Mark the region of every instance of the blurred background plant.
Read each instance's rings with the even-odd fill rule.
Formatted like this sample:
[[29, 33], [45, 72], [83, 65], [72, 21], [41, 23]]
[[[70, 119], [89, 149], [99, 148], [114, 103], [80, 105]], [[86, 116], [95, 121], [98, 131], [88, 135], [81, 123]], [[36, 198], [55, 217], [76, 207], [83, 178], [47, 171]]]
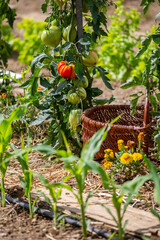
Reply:
[[17, 52], [19, 53], [18, 60], [22, 63], [28, 65], [30, 65], [31, 61], [33, 60], [34, 56], [42, 52], [44, 45], [42, 41], [41, 40], [41, 34], [46, 24], [45, 22], [41, 21], [35, 21], [32, 19], [30, 19], [24, 18], [22, 21], [17, 24], [18, 29], [23, 30], [23, 37], [22, 39], [18, 37], [11, 40], [10, 42], [13, 46], [13, 50], [19, 51]]
[[[145, 36], [138, 35], [137, 31], [139, 30], [139, 25], [142, 18], [141, 13], [134, 9], [126, 9], [123, 4], [124, 0], [120, 0], [116, 2], [117, 7], [113, 14], [108, 16], [111, 22], [108, 31], [108, 36], [101, 37], [100, 42], [97, 47], [101, 46], [99, 52], [98, 50], [99, 56], [99, 65], [100, 65], [109, 72], [109, 76], [111, 80], [126, 82], [128, 80], [132, 79], [133, 75], [134, 75], [140, 78], [145, 67], [145, 63], [148, 58], [149, 54], [156, 48], [156, 44], [152, 43], [150, 47], [145, 53], [144, 55], [138, 58], [135, 58], [136, 49], [138, 49], [142, 40]], [[156, 27], [154, 25], [151, 31], [152, 33], [156, 31]]]

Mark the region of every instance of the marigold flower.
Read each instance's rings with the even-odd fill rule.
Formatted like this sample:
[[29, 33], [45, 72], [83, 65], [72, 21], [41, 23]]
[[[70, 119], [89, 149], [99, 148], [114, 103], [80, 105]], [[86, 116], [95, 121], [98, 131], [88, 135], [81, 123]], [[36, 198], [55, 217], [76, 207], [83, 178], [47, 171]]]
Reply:
[[134, 141], [128, 140], [127, 143], [128, 148], [131, 149], [135, 147], [136, 143]]
[[142, 132], [140, 132], [138, 136], [138, 141], [144, 141], [144, 133]]
[[134, 161], [139, 161], [143, 159], [143, 157], [141, 153], [133, 153], [132, 157], [133, 155], [133, 158]]
[[128, 146], [124, 146], [124, 149], [128, 149]]
[[124, 144], [124, 141], [121, 139], [117, 141], [119, 151], [120, 150], [121, 150]]
[[40, 87], [38, 87], [37, 90], [38, 91], [42, 90], [42, 88]]
[[113, 150], [110, 149], [106, 149], [105, 152], [104, 158], [109, 159], [110, 158], [114, 158], [114, 155]]
[[2, 93], [2, 97], [5, 98], [7, 97], [6, 93]]
[[104, 160], [103, 164], [106, 169], [108, 169], [112, 166], [113, 162], [106, 160]]
[[127, 153], [123, 153], [121, 157], [120, 158], [120, 159], [123, 165], [124, 164], [129, 164], [133, 159], [133, 158], [132, 154]]

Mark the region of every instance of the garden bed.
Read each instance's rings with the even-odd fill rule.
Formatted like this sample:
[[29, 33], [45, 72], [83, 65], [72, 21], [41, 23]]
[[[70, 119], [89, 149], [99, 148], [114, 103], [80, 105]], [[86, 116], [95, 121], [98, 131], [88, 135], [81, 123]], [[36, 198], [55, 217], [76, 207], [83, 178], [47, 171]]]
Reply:
[[[40, 215], [36, 213], [32, 219], [30, 219], [28, 210], [26, 210], [18, 206], [18, 204], [14, 204], [7, 202], [6, 208], [0, 207], [0, 239], [46, 239], [83, 239], [82, 233], [81, 229], [67, 223], [60, 223], [61, 227], [54, 228], [53, 221], [49, 218]], [[147, 181], [140, 190], [141, 197], [135, 197], [130, 204], [126, 217], [129, 221], [127, 228], [127, 232], [126, 239], [141, 239], [140, 235], [152, 236], [152, 239], [158, 240], [160, 237], [159, 226], [157, 220], [153, 217], [149, 211], [150, 206], [160, 212], [160, 208], [155, 204], [153, 194], [154, 185], [152, 181]], [[100, 207], [99, 203], [104, 203], [112, 209], [112, 196], [108, 190], [104, 189], [100, 176], [90, 171], [85, 182], [85, 194], [89, 193], [92, 189], [96, 190], [91, 199], [88, 210], [86, 214], [91, 221], [91, 225], [106, 232], [111, 233], [117, 230], [116, 225]], [[50, 182], [56, 182], [58, 183], [66, 176], [70, 173], [64, 168], [64, 163], [60, 161], [56, 162], [54, 160], [54, 155], [47, 158], [43, 158], [41, 153], [33, 152], [29, 156], [29, 166], [32, 171], [41, 174]], [[13, 159], [10, 163], [6, 173], [5, 181], [6, 191], [6, 195], [15, 199], [19, 199], [23, 202], [27, 200], [23, 197], [24, 191], [20, 186], [19, 175], [23, 176], [22, 170], [17, 160]], [[138, 87], [122, 90], [120, 87], [121, 83], [115, 81], [112, 85], [114, 89], [113, 91], [106, 88], [101, 80], [95, 78], [93, 86], [104, 90], [104, 91], [101, 97], [111, 98], [112, 94], [117, 97], [113, 104], [128, 104], [130, 99], [128, 96], [139, 90], [144, 90], [143, 87]], [[19, 1], [19, 4], [15, 1], [12, 2], [12, 6], [18, 6], [17, 13], [19, 17], [15, 22], [15, 24], [23, 18], [32, 16], [37, 20], [46, 19], [40, 8], [41, 4], [37, 1], [27, 1], [27, 6], [24, 0]], [[58, 205], [60, 209], [64, 208], [66, 214], [72, 214], [75, 219], [79, 214], [79, 209], [77, 204], [69, 193], [65, 193], [60, 200]], [[44, 124], [36, 128], [32, 127], [31, 129], [33, 134], [31, 144], [35, 145], [36, 144], [41, 143], [46, 136], [46, 131], [47, 127]], [[20, 73], [24, 66], [20, 65], [17, 60], [17, 52], [13, 52], [13, 56], [8, 62], [8, 70], [11, 70]], [[133, 171], [131, 176], [126, 177], [126, 175], [121, 173], [115, 173], [114, 178], [116, 183], [121, 184], [128, 180], [133, 179], [136, 175]], [[145, 31], [150, 28], [154, 21], [149, 12], [148, 14], [148, 18], [143, 20], [140, 31], [136, 34], [141, 34]], [[37, 195], [36, 190], [41, 190], [45, 191], [41, 183], [38, 178], [34, 177], [32, 199], [34, 200]], [[19, 134], [18, 132], [13, 135], [12, 141], [18, 149], [21, 145]], [[105, 237], [102, 237], [93, 232], [89, 232], [87, 239], [102, 239]], [[77, 191], [77, 185], [75, 179], [72, 178], [67, 181], [74, 191]], [[39, 207], [50, 210], [50, 207], [44, 201], [39, 199], [37, 203]], [[130, 1], [130, 6], [127, 0], [125, 4], [130, 7], [133, 3], [133, 7], [139, 6], [139, 1]], [[15, 95], [24, 91], [15, 86], [14, 93]], [[148, 170], [144, 167], [141, 172], [141, 176], [147, 174]], [[30, 76], [31, 72], [27, 72], [26, 79]], [[21, 36], [21, 34], [17, 30], [16, 35]], [[26, 140], [26, 135], [24, 135], [24, 139]], [[139, 231], [138, 230], [139, 224], [140, 226]]]
[[[5, 239], [11, 239], [16, 235], [17, 239], [21, 239], [23, 234], [23, 239], [29, 239], [36, 236], [39, 239], [62, 239], [63, 236], [66, 239], [82, 239], [81, 228], [66, 224], [54, 230], [53, 220], [42, 216], [38, 214], [35, 214], [33, 220], [30, 219], [28, 210], [21, 209], [16, 203], [15, 205], [8, 203], [6, 209], [0, 207], [1, 219], [0, 223], [1, 229], [0, 235]], [[128, 208], [129, 208], [126, 213], [126, 217], [129, 221], [126, 231], [128, 235], [127, 239], [140, 239], [137, 237], [143, 235], [150, 236], [154, 234], [153, 239], [159, 240], [158, 221], [149, 211], [149, 207], [153, 207], [160, 212], [160, 208], [154, 203], [153, 192], [154, 186], [152, 181], [147, 181], [140, 190], [141, 198], [135, 197]], [[108, 190], [104, 189], [99, 175], [94, 173], [90, 172], [86, 180], [85, 194], [89, 193], [92, 189], [96, 190], [90, 201], [86, 215], [91, 220], [92, 226], [93, 226], [106, 232], [112, 232], [118, 230], [113, 220], [102, 208], [99, 204], [103, 203], [110, 207], [111, 211], [114, 212], [114, 209], [112, 205], [112, 196]], [[56, 162], [54, 160], [54, 155], [47, 158], [42, 158], [42, 154], [35, 152], [29, 155], [29, 161], [30, 169], [33, 171], [43, 175], [49, 182], [60, 182], [62, 179], [70, 173], [64, 168], [64, 163], [60, 161]], [[24, 191], [20, 184], [19, 175], [23, 176], [21, 168], [17, 160], [13, 159], [9, 164], [6, 176], [6, 181], [7, 195], [15, 199], [25, 202], [27, 200], [23, 197]], [[65, 209], [64, 213], [75, 216], [79, 216], [79, 207], [72, 195], [64, 190], [62, 195], [58, 203], [58, 209], [60, 210]], [[32, 200], [34, 200], [38, 195], [36, 190], [41, 190], [47, 194], [47, 192], [38, 178], [34, 178]], [[39, 132], [39, 135], [35, 135], [35, 139], [33, 136], [32, 144], [42, 143], [44, 131], [43, 130], [43, 126], [39, 126], [39, 131], [36, 127], [33, 132]], [[124, 173], [124, 175], [116, 173], [114, 177], [117, 184], [121, 184], [127, 180], [133, 179], [136, 175], [129, 176], [128, 179]], [[50, 210], [50, 208], [41, 197], [37, 202], [38, 206], [45, 209]], [[74, 177], [67, 181], [74, 191], [77, 191], [77, 187]], [[89, 233], [87, 240], [88, 239], [105, 239], [95, 233]], [[21, 144], [18, 136], [14, 135], [12, 142], [19, 148]], [[145, 175], [148, 171], [144, 168], [140, 175]]]

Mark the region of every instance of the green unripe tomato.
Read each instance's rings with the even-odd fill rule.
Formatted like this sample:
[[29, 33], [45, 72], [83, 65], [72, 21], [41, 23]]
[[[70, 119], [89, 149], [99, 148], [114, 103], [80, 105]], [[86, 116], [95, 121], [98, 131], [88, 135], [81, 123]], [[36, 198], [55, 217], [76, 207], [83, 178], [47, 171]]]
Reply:
[[89, 53], [87, 57], [85, 57], [83, 56], [82, 58], [84, 66], [91, 67], [95, 66], [98, 62], [98, 57], [96, 52], [92, 50], [90, 51], [89, 52]]
[[87, 88], [88, 86], [88, 80], [86, 76], [84, 76], [85, 81], [82, 81], [75, 78], [73, 79], [73, 83], [76, 87], [80, 87]]
[[52, 47], [55, 47], [60, 43], [61, 39], [61, 32], [60, 28], [59, 28], [56, 26], [52, 26], [48, 29], [50, 30], [45, 30], [42, 32], [41, 39], [43, 43]]
[[73, 129], [75, 131], [77, 127], [81, 124], [82, 118], [81, 119], [82, 115], [82, 110], [80, 109], [74, 109], [76, 110], [72, 110], [69, 115], [69, 122]]
[[[70, 40], [68, 41], [73, 42], [74, 42], [75, 38], [76, 38], [77, 32], [75, 28], [76, 27], [72, 27], [72, 29], [71, 26], [68, 26], [68, 27], [64, 29], [63, 34], [63, 39], [66, 41]], [[69, 38], [68, 40], [68, 36], [70, 34]], [[70, 27], [71, 29], [71, 30], [70, 32]]]
[[72, 91], [71, 89], [68, 93], [67, 98], [70, 103], [75, 104], [79, 104], [81, 101], [81, 99], [76, 92], [72, 92]]
[[82, 87], [80, 87], [76, 89], [77, 94], [79, 95], [82, 100], [84, 100], [87, 96], [86, 90]]
[[51, 22], [51, 26], [57, 26], [58, 23], [56, 19], [55, 19]]
[[70, 103], [74, 104], [78, 104], [83, 100], [85, 99], [87, 95], [86, 91], [83, 87], [79, 87], [79, 89], [78, 87], [74, 93], [73, 90], [70, 90], [68, 93], [67, 98]]

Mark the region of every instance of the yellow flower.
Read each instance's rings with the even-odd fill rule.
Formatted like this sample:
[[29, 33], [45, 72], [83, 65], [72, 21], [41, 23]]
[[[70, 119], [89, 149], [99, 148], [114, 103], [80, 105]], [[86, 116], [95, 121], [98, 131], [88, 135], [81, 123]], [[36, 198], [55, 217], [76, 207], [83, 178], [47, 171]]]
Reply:
[[128, 146], [124, 146], [124, 149], [128, 149]]
[[109, 169], [112, 165], [114, 163], [106, 160], [104, 160], [103, 164], [106, 169]]
[[44, 77], [48, 80], [49, 80], [49, 76]]
[[105, 152], [104, 159], [105, 157], [108, 161], [109, 158], [114, 158], [114, 155], [113, 150], [109, 149], [106, 149]]
[[120, 149], [121, 151], [124, 144], [124, 141], [121, 139], [117, 141], [119, 151]]
[[132, 154], [127, 153], [123, 153], [121, 157], [120, 158], [120, 159], [123, 165], [124, 164], [129, 164], [133, 159], [133, 158]]
[[133, 158], [134, 161], [139, 161], [143, 159], [143, 158], [142, 154], [138, 153], [133, 153], [132, 157], [133, 155]]
[[2, 97], [5, 98], [7, 97], [6, 93], [2, 93]]
[[142, 132], [140, 132], [138, 136], [138, 141], [144, 141], [144, 133]]
[[37, 90], [38, 91], [42, 90], [42, 88], [40, 87], [38, 87]]

